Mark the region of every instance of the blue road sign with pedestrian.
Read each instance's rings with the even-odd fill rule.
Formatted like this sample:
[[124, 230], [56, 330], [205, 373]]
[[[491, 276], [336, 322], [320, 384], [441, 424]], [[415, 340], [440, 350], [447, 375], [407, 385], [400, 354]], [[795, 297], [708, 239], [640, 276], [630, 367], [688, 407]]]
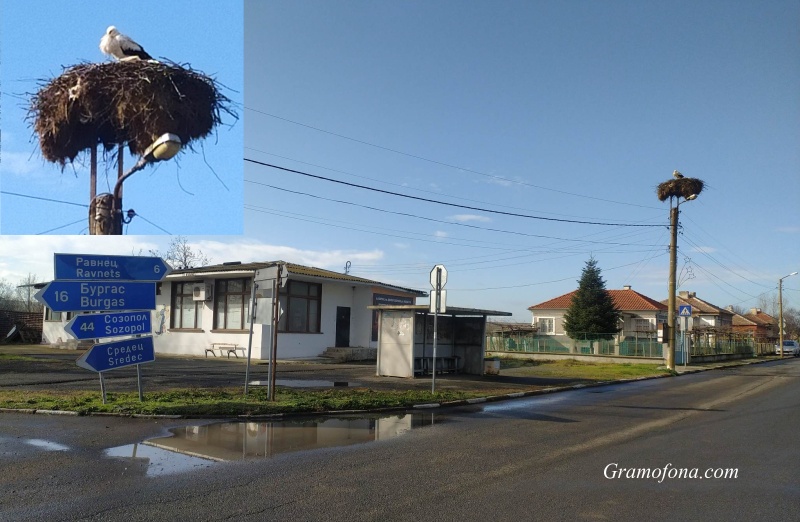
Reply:
[[56, 280], [100, 280], [123, 281], [127, 280], [142, 281], [161, 281], [172, 269], [159, 257], [125, 256], [114, 256], [79, 254], [55, 254], [54, 271]]
[[692, 306], [690, 305], [680, 305], [679, 308], [679, 316], [684, 317], [691, 317], [692, 315]]
[[134, 338], [109, 343], [97, 344], [81, 356], [76, 362], [79, 367], [98, 372], [102, 372], [128, 366], [152, 362], [155, 360], [154, 346], [152, 336]]
[[34, 297], [40, 302], [56, 312], [72, 311], [110, 311], [133, 310], [150, 310], [155, 309], [155, 282], [135, 282], [89, 281], [84, 282], [70, 281], [53, 281], [38, 292]]
[[141, 311], [135, 312], [128, 312], [78, 315], [65, 324], [65, 329], [68, 334], [79, 340], [112, 337], [119, 337], [131, 335], [142, 335], [151, 333], [152, 329], [150, 311]]

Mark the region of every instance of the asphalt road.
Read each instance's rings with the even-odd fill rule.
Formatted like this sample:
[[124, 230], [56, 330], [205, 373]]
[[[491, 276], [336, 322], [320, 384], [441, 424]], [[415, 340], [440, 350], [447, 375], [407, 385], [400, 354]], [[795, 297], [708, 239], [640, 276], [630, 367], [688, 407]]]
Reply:
[[[106, 457], [106, 450], [167, 434], [167, 428], [199, 425], [203, 422], [4, 414], [0, 418], [0, 520], [342, 520], [797, 520], [800, 512], [800, 456], [796, 441], [800, 426], [800, 360], [790, 359], [681, 376], [556, 393], [544, 396], [424, 413], [435, 417], [434, 423], [386, 440], [234, 461], [205, 464], [171, 473], [153, 474], [148, 458]], [[668, 470], [695, 469], [701, 474], [735, 470], [736, 478], [676, 478]], [[606, 478], [610, 471], [622, 469], [649, 470], [652, 478]]]

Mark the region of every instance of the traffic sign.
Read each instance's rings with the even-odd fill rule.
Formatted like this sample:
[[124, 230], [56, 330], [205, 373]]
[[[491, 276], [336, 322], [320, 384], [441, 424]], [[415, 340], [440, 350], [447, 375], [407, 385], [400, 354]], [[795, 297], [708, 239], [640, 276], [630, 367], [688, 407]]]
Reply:
[[49, 283], [34, 296], [37, 300], [56, 312], [69, 311], [106, 311], [129, 310], [148, 310], [155, 309], [155, 282], [130, 282], [96, 281], [77, 282], [73, 281], [54, 281]]
[[692, 315], [692, 306], [690, 305], [680, 305], [679, 308], [679, 313], [678, 315], [682, 317], [691, 317]]
[[150, 311], [142, 311], [138, 312], [130, 312], [99, 314], [76, 315], [64, 326], [67, 333], [77, 339], [93, 339], [98, 338], [148, 334], [152, 331]]
[[[442, 289], [438, 291], [434, 291], [430, 293], [430, 313], [446, 313], [446, 296], [447, 290]], [[438, 311], [437, 308], [437, 300], [438, 302]]]
[[60, 254], [55, 254], [54, 269], [56, 280], [99, 280], [122, 281], [126, 280], [145, 281], [161, 281], [172, 269], [159, 257], [90, 255], [78, 254]]
[[440, 271], [439, 284], [439, 288], [443, 288], [445, 286], [447, 279], [447, 271], [445, 267], [440, 264], [436, 264], [433, 268], [430, 273], [430, 281], [432, 288], [437, 289], [437, 271]]
[[146, 337], [134, 338], [114, 342], [95, 345], [77, 360], [76, 364], [80, 367], [97, 372], [102, 372], [127, 366], [153, 362], [155, 358], [153, 339], [151, 335]]

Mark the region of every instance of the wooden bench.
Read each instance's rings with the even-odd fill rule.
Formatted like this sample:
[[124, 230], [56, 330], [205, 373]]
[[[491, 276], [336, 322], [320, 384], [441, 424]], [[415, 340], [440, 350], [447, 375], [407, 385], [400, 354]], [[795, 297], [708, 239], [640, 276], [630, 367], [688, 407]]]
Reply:
[[205, 349], [205, 355], [206, 359], [210, 352], [216, 358], [216, 351], [220, 351], [220, 357], [222, 354], [227, 352], [227, 358], [230, 358], [231, 352], [238, 358], [237, 350], [241, 350], [244, 356], [244, 348], [235, 343], [211, 343], [210, 347]]
[[[460, 356], [445, 356], [436, 358], [436, 374], [451, 373], [460, 373], [459, 362]], [[415, 357], [414, 362], [414, 373], [423, 375], [430, 374], [433, 361], [432, 357]]]

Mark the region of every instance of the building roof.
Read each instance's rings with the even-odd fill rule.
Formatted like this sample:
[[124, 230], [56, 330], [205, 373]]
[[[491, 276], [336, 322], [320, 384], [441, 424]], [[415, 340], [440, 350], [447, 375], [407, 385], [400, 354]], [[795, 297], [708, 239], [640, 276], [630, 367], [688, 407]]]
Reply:
[[[707, 302], [697, 297], [695, 292], [680, 291], [676, 297], [676, 308], [681, 305], [690, 305], [692, 308], [692, 315], [734, 315], [734, 312], [730, 311]], [[669, 300], [664, 300], [660, 303], [667, 304]]]
[[[463, 316], [512, 316], [513, 314], [509, 312], [469, 308], [455, 307], [447, 305], [446, 312], [438, 315]], [[430, 305], [425, 304], [423, 305], [372, 305], [367, 307], [368, 309], [390, 311], [398, 311], [409, 310], [417, 312], [430, 312]]]
[[733, 318], [733, 325], [738, 326], [760, 326], [765, 327], [776, 326], [777, 322], [772, 316], [763, 312], [759, 309], [751, 309], [751, 311], [745, 314], [735, 314]]
[[[622, 311], [667, 311], [667, 306], [627, 287], [622, 290], [605, 290], [611, 297], [617, 310]], [[573, 297], [577, 290], [527, 308], [532, 311], [539, 310], [567, 309], [570, 305]]]
[[284, 265], [288, 271], [288, 275], [303, 278], [333, 280], [363, 285], [374, 285], [394, 289], [421, 297], [427, 296], [426, 292], [385, 283], [319, 268], [306, 266], [282, 261], [271, 261], [267, 262], [255, 262], [247, 263], [233, 262], [194, 268], [173, 270], [166, 279], [178, 279], [197, 276], [228, 276], [240, 274], [245, 275], [252, 275], [258, 270], [278, 265]]

